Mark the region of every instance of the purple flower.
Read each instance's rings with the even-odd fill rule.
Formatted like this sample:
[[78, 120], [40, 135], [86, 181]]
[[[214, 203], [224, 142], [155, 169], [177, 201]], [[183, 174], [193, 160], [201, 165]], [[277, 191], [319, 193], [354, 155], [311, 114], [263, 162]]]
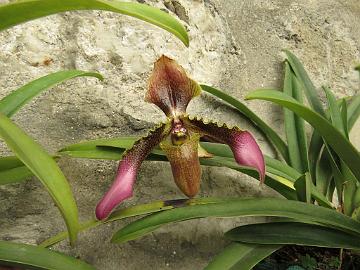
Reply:
[[116, 206], [126, 199], [132, 196], [132, 192], [137, 173], [142, 162], [155, 146], [160, 145], [170, 162], [175, 182], [181, 191], [188, 197], [194, 197], [198, 192], [200, 187], [201, 171], [199, 159], [199, 141], [202, 136], [217, 142], [228, 144], [232, 150], [235, 159], [238, 164], [255, 168], [259, 173], [261, 182], [265, 176], [265, 164], [261, 150], [251, 134], [236, 127], [230, 129], [225, 126], [219, 126], [215, 123], [206, 123], [201, 119], [189, 117], [186, 113], [187, 106], [192, 98], [200, 94], [201, 88], [198, 84], [187, 76], [185, 70], [173, 60], [163, 55], [154, 65], [154, 69], [149, 81], [149, 86], [145, 100], [156, 105], [166, 114], [168, 121], [159, 125], [149, 132], [147, 136], [135, 142], [132, 148], [125, 152], [119, 165], [117, 175], [114, 182], [109, 190], [98, 204], [96, 210], [96, 217], [101, 220], [106, 218]]

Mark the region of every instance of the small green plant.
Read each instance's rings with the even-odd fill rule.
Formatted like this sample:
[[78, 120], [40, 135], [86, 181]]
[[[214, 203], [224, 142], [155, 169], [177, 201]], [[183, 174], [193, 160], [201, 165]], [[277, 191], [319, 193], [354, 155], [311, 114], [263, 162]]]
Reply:
[[306, 256], [301, 256], [300, 258], [300, 262], [301, 266], [305, 268], [307, 270], [315, 270], [317, 267], [317, 263], [316, 259], [312, 257], [308, 254], [304, 255]]
[[332, 269], [339, 269], [341, 265], [341, 261], [339, 257], [331, 257], [329, 261], [328, 262], [328, 268], [329, 270]]

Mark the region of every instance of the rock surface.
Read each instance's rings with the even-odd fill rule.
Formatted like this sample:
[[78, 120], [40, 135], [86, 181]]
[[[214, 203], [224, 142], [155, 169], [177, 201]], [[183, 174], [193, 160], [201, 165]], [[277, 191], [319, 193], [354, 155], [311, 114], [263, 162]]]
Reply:
[[[283, 73], [282, 63], [284, 56], [280, 49], [288, 48], [301, 59], [317, 87], [325, 84], [334, 89], [337, 97], [356, 94], [359, 88], [359, 77], [353, 68], [360, 60], [360, 6], [357, 0], [337, 1], [286, 0], [268, 1], [175, 0], [153, 1], [141, 1], [168, 11], [179, 19], [188, 30], [191, 42], [188, 48], [170, 34], [156, 27], [123, 15], [97, 11], [68, 12], [29, 22], [0, 33], [0, 98], [35, 78], [63, 69], [77, 69], [101, 72], [106, 79], [101, 82], [93, 78], [78, 78], [52, 88], [24, 107], [13, 119], [20, 126], [51, 152], [72, 143], [87, 139], [116, 137], [122, 135], [142, 135], [156, 122], [164, 119], [162, 111], [142, 101], [153, 62], [164, 53], [177, 60], [197, 82], [216, 86], [241, 99], [251, 90], [261, 87], [281, 88]], [[57, 245], [56, 249], [75, 255], [104, 270], [133, 269], [201, 269], [226, 243], [221, 234], [236, 224], [246, 223], [248, 219], [235, 220], [207, 219], [185, 222], [165, 227], [150, 236], [122, 245], [109, 244], [112, 233], [129, 221], [122, 221], [81, 234], [76, 247], [71, 250], [66, 242]], [[21, 184], [0, 187], [1, 239], [37, 244], [65, 228], [58, 211], [39, 182], [35, 179]], [[82, 160], [63, 158], [59, 163], [72, 186], [78, 205], [82, 222], [92, 218], [95, 205], [113, 180], [117, 162]], [[200, 196], [279, 196], [267, 187], [260, 187], [255, 180], [225, 168], [204, 168]], [[145, 162], [141, 168], [133, 198], [123, 205], [130, 205], [161, 199], [182, 198], [173, 181], [169, 164], [160, 162]], [[264, 137], [232, 109], [206, 94], [191, 102], [188, 112], [251, 130], [255, 134], [265, 153], [273, 154]], [[283, 120], [279, 108], [264, 101], [244, 102], [283, 135]], [[360, 147], [360, 135], [353, 132], [351, 135], [356, 145]], [[0, 144], [0, 153], [8, 154], [5, 144]], [[353, 129], [359, 129], [359, 123]]]

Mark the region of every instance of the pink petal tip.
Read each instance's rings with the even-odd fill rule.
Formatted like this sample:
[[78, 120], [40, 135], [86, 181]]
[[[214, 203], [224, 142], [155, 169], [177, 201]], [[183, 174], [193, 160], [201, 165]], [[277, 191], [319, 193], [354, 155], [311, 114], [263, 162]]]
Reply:
[[102, 220], [108, 217], [112, 210], [123, 201], [128, 198], [132, 197], [133, 184], [134, 184], [136, 177], [136, 170], [129, 164], [124, 160], [120, 162], [117, 175], [111, 187], [105, 195], [98, 204], [96, 208], [96, 215], [97, 219]]
[[231, 144], [235, 159], [238, 164], [251, 167], [256, 168], [259, 173], [260, 181], [263, 184], [265, 177], [265, 164], [263, 155], [256, 141], [252, 135], [246, 131], [242, 131], [244, 132], [239, 132], [234, 136]]

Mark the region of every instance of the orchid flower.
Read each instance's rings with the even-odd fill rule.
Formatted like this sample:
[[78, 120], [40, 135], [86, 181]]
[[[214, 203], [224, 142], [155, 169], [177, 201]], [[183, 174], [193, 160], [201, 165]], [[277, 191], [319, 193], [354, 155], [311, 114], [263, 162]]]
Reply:
[[264, 182], [265, 170], [264, 158], [261, 151], [253, 136], [247, 131], [241, 130], [237, 127], [229, 128], [225, 125], [221, 126], [212, 122], [206, 123], [203, 119], [187, 116], [186, 109], [191, 99], [200, 94], [201, 88], [196, 82], [188, 77], [184, 69], [173, 60], [163, 55], [155, 62], [153, 72], [150, 78], [145, 100], [158, 106], [167, 115], [167, 121], [158, 125], [150, 131], [148, 135], [135, 142], [131, 149], [127, 150], [120, 161], [116, 177], [109, 190], [98, 204], [96, 210], [96, 217], [101, 220], [106, 218], [116, 206], [126, 199], [132, 196], [136, 175], [142, 163], [155, 146], [160, 145], [170, 163], [175, 182], [180, 190], [188, 197], [194, 197], [198, 192], [200, 187], [201, 171], [199, 159], [199, 153], [204, 153], [199, 145], [200, 138], [205, 137], [213, 141], [229, 145], [238, 164], [255, 168], [259, 172], [260, 182]]

